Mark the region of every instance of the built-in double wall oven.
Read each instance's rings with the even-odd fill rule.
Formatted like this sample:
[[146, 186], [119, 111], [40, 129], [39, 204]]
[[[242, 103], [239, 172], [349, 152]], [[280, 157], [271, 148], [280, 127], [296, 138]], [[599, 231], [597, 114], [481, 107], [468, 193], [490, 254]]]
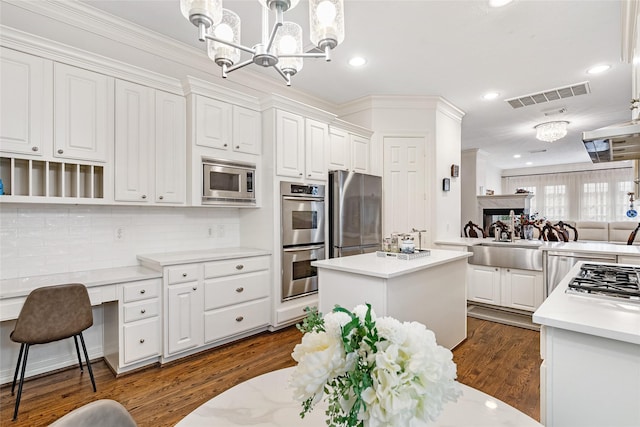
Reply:
[[312, 261], [325, 259], [325, 247], [324, 243], [325, 229], [324, 207], [325, 185], [305, 184], [290, 182], [281, 182], [281, 229], [282, 251], [282, 301], [317, 293], [318, 287], [317, 269], [311, 265]]

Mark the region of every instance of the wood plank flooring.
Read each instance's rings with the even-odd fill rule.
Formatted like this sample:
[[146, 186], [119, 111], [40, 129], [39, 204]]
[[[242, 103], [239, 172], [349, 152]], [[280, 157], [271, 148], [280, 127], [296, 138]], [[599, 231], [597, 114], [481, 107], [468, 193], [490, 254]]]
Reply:
[[[273, 333], [268, 332], [183, 359], [161, 367], [157, 366], [115, 378], [102, 360], [96, 361], [93, 366], [98, 392], [92, 392], [88, 374], [81, 374], [77, 367], [39, 377], [25, 382], [18, 420], [12, 423], [14, 398], [10, 393], [10, 384], [0, 388], [0, 427], [45, 426], [77, 407], [101, 398], [109, 398], [121, 402], [130, 412], [140, 427], [153, 427], [172, 426], [203, 403], [227, 389], [252, 377], [274, 370], [295, 365], [289, 354], [302, 335], [293, 327]], [[539, 332], [468, 317], [468, 339], [454, 350], [454, 359], [458, 368], [458, 381], [489, 394], [515, 407], [535, 419], [539, 420]]]

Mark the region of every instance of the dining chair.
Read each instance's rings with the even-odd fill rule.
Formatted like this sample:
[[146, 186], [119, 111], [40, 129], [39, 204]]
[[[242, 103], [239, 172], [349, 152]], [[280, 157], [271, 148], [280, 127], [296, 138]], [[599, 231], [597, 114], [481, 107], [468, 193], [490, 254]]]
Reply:
[[486, 238], [486, 234], [484, 230], [479, 226], [471, 221], [469, 221], [464, 227], [463, 229], [465, 237], [479, 238], [478, 231], [482, 236], [484, 238]]
[[78, 344], [78, 337], [80, 339], [94, 392], [96, 392], [96, 386], [92, 370], [82, 332], [93, 325], [93, 318], [91, 304], [87, 290], [83, 284], [75, 283], [42, 287], [33, 290], [27, 297], [21, 310], [13, 330], [10, 335], [11, 340], [21, 344], [11, 390], [13, 396], [18, 375], [20, 371], [20, 378], [14, 411], [13, 420], [17, 418], [23, 386], [28, 354], [31, 345], [49, 343], [73, 337], [78, 358], [79, 368], [83, 371], [82, 361]]
[[115, 400], [107, 399], [102, 399], [87, 404], [76, 409], [52, 423], [49, 427], [137, 427], [136, 423], [124, 406]]

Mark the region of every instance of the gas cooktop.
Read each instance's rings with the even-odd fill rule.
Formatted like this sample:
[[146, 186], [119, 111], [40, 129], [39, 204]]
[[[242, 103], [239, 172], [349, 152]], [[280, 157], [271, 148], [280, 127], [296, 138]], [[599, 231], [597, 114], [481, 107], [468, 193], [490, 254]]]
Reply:
[[588, 264], [584, 264], [581, 268], [579, 274], [569, 282], [567, 290], [568, 293], [593, 296], [607, 297], [640, 303], [640, 267], [608, 265]]

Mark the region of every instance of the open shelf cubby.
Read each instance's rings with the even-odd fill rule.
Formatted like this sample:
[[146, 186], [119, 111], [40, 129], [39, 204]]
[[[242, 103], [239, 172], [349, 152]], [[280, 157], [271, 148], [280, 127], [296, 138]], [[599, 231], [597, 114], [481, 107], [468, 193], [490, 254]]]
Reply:
[[11, 196], [26, 196], [33, 197], [99, 199], [104, 198], [104, 167], [99, 165], [42, 160], [38, 160], [7, 157], [0, 157], [0, 175], [4, 188], [4, 195]]

